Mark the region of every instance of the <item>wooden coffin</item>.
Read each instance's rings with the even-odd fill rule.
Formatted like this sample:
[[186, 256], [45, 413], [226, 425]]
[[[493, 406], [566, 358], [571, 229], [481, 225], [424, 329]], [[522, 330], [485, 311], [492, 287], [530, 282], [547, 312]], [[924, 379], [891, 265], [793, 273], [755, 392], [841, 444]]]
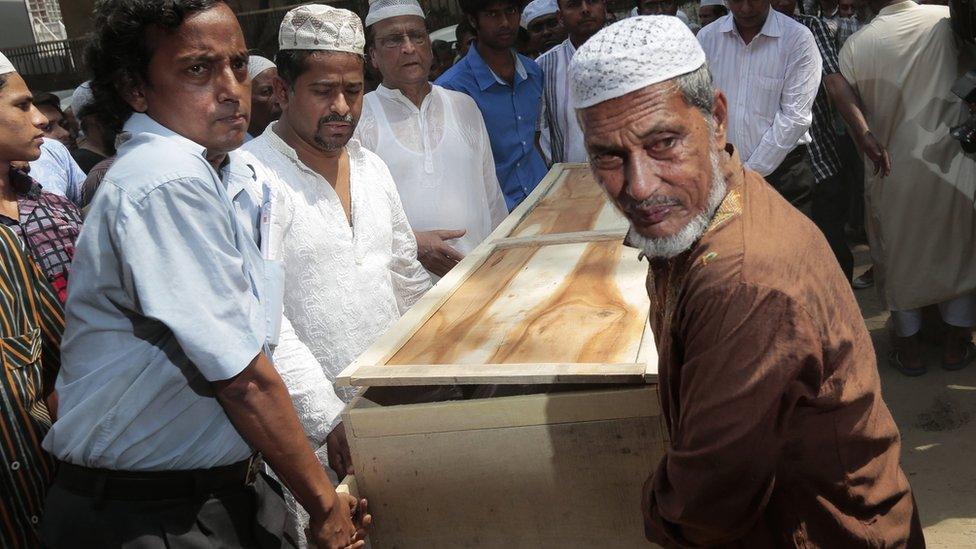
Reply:
[[[645, 287], [647, 264], [638, 261], [637, 251], [622, 245], [628, 223], [608, 202], [585, 165], [557, 165], [523, 204], [382, 337], [339, 376], [339, 384], [369, 388], [346, 409], [344, 420], [356, 470], [355, 488], [368, 499], [376, 522], [370, 541], [375, 549], [427, 547], [645, 547], [640, 509], [641, 486], [660, 461], [666, 442], [656, 390], [656, 354], [648, 324], [649, 304]], [[464, 395], [430, 403], [431, 386], [465, 386]], [[501, 386], [504, 396], [478, 397], [496, 393], [472, 387]]]

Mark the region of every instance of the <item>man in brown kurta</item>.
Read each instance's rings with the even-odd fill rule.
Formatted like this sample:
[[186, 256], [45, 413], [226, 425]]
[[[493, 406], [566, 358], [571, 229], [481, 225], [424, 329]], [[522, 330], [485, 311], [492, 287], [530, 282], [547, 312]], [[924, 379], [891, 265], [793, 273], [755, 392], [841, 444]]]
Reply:
[[[713, 89], [700, 48], [683, 25], [651, 17], [607, 27], [578, 51], [571, 67], [575, 98], [596, 178], [632, 224], [630, 240], [651, 260], [647, 289], [652, 301], [652, 324], [659, 355], [659, 388], [672, 446], [644, 486], [643, 510], [647, 539], [666, 546], [801, 547], [921, 547], [925, 544], [908, 480], [899, 467], [900, 433], [882, 399], [874, 349], [850, 287], [821, 233], [756, 173], [743, 168], [738, 155], [725, 141], [728, 106], [723, 92]], [[627, 58], [665, 65], [658, 73], [644, 65], [629, 65]]]

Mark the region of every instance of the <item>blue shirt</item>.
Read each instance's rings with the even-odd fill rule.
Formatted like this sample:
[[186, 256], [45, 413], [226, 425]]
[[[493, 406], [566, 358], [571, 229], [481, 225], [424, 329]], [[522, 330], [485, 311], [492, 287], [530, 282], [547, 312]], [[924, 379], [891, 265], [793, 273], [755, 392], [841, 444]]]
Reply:
[[143, 114], [133, 114], [124, 127], [132, 136], [118, 151], [118, 157], [98, 190], [77, 243], [65, 307], [66, 327], [62, 344], [62, 364], [56, 386], [59, 396], [59, 416], [42, 446], [60, 460], [84, 466], [117, 470], [180, 470], [214, 467], [246, 459], [252, 451], [237, 432], [212, 392], [210, 382], [228, 379], [240, 373], [265, 346], [269, 331], [263, 303], [273, 299], [270, 292], [262, 299], [264, 265], [256, 238], [261, 201], [254, 189], [255, 170], [237, 152], [230, 154], [219, 175], [205, 158], [205, 148], [173, 132]]
[[543, 87], [543, 73], [539, 66], [529, 58], [516, 53], [516, 73], [514, 87], [501, 79], [492, 71], [479, 54], [476, 47], [472, 47], [466, 56], [440, 77], [435, 83], [448, 89], [459, 91], [472, 97], [480, 109], [488, 131], [498, 179], [510, 211], [525, 199], [547, 173], [547, 168], [535, 145], [535, 137]]
[[44, 138], [41, 148], [41, 156], [36, 160], [30, 163], [30, 176], [41, 184], [42, 188], [46, 191], [66, 197], [77, 205], [81, 197], [81, 192], [86, 176], [71, 155], [69, 150], [60, 142], [52, 139]]

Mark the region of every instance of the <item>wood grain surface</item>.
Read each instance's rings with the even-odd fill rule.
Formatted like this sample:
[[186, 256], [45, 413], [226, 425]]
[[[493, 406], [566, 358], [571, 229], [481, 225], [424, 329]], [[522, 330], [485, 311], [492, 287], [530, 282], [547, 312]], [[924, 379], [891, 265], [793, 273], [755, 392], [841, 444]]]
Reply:
[[637, 251], [623, 246], [617, 241], [600, 241], [541, 246], [512, 247], [496, 250], [413, 335], [387, 363], [404, 365], [469, 364], [593, 363], [598, 369], [599, 364], [636, 363], [650, 308], [645, 287], [646, 264], [637, 261]]
[[595, 180], [589, 168], [583, 164], [565, 168], [565, 176], [557, 182], [552, 190], [539, 200], [538, 204], [516, 227], [510, 236], [515, 237], [609, 229], [626, 229], [628, 224], [625, 218], [612, 206]]

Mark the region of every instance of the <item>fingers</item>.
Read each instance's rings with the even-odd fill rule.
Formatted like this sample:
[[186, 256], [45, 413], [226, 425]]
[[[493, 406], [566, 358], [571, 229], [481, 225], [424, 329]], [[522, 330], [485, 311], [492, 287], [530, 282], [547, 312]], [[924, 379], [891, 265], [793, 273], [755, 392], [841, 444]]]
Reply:
[[891, 159], [889, 154], [886, 148], [883, 152], [884, 178], [891, 174]]
[[459, 230], [439, 230], [431, 231], [435, 234], [442, 240], [449, 240], [459, 238], [466, 234], [466, 230], [461, 229]]

